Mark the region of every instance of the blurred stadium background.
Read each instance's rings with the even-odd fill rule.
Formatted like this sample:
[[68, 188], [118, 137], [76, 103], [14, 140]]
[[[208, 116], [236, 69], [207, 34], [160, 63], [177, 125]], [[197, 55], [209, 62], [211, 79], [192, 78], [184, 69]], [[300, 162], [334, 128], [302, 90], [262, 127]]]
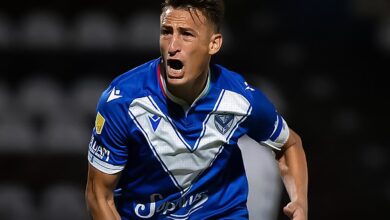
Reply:
[[[310, 219], [386, 219], [390, 205], [390, 152], [388, 139], [389, 127], [389, 101], [388, 82], [384, 79], [390, 72], [390, 2], [386, 0], [329, 0], [301, 1], [262, 0], [258, 1], [227, 1], [227, 10], [224, 28], [225, 39], [223, 51], [213, 60], [245, 75], [249, 82], [262, 88], [275, 103], [291, 126], [302, 135], [308, 159], [310, 180], [309, 193]], [[85, 0], [72, 2], [63, 0], [41, 1], [14, 1], [1, 2], [0, 12], [0, 220], [40, 219], [86, 219], [83, 191], [85, 185], [87, 164], [86, 153], [94, 118], [96, 102], [100, 94], [113, 78], [131, 68], [159, 55], [158, 43], [160, 3], [152, 0], [122, 1]], [[288, 199], [284, 191], [281, 197], [281, 207]], [[278, 220], [286, 219], [280, 212]]]

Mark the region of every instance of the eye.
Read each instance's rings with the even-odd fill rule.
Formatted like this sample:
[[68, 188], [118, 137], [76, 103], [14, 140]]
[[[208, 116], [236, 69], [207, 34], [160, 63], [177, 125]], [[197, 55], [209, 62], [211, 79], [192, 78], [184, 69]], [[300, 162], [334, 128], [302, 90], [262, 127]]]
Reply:
[[161, 29], [160, 34], [163, 35], [167, 35], [171, 34], [171, 31], [167, 29]]
[[183, 32], [183, 35], [186, 36], [195, 36], [190, 32], [187, 31]]

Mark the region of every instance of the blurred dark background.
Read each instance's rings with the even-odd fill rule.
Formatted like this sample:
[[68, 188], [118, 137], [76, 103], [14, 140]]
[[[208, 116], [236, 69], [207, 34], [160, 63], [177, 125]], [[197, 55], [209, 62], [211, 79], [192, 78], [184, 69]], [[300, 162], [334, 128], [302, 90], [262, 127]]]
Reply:
[[[249, 82], [263, 89], [283, 114], [290, 126], [302, 136], [308, 160], [310, 180], [309, 193], [310, 219], [382, 219], [388, 216], [387, 210], [390, 206], [390, 151], [388, 142], [389, 124], [389, 97], [387, 75], [390, 71], [390, 2], [386, 0], [327, 0], [305, 1], [262, 0], [258, 1], [226, 1], [226, 18], [223, 31], [225, 37], [224, 48], [213, 60], [243, 74]], [[83, 192], [86, 180], [87, 162], [86, 156], [88, 144], [94, 122], [96, 103], [101, 92], [114, 77], [146, 61], [160, 56], [158, 46], [160, 1], [145, 0], [131, 1], [109, 1], [97, 0], [69, 1], [63, 0], [41, 1], [22, 1], [15, 0], [0, 3], [0, 213], [17, 211], [7, 219], [60, 219], [61, 215], [72, 213], [73, 220], [85, 218]], [[281, 206], [287, 202], [287, 195], [284, 191]], [[279, 220], [288, 219], [280, 213]]]

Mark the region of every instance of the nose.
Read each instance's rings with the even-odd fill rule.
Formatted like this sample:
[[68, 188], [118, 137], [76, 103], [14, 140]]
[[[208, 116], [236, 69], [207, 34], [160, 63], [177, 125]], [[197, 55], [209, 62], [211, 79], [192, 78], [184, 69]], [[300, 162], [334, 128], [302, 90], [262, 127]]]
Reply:
[[181, 49], [181, 45], [179, 37], [175, 34], [173, 34], [171, 39], [168, 50], [168, 54], [171, 56], [174, 56], [178, 51], [179, 53]]

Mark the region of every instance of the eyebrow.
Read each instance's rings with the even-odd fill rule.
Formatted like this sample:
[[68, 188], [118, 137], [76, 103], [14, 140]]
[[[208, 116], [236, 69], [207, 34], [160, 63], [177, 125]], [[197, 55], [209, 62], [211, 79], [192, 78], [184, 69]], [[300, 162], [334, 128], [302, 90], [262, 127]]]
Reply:
[[[198, 33], [195, 31], [195, 29], [188, 27], [178, 27], [179, 31], [182, 32], [189, 31], [194, 33]], [[170, 25], [163, 24], [162, 23], [161, 28], [166, 29], [172, 29], [174, 28]]]
[[196, 33], [196, 32], [193, 28], [185, 27], [179, 27], [179, 30], [183, 32], [188, 31]]

